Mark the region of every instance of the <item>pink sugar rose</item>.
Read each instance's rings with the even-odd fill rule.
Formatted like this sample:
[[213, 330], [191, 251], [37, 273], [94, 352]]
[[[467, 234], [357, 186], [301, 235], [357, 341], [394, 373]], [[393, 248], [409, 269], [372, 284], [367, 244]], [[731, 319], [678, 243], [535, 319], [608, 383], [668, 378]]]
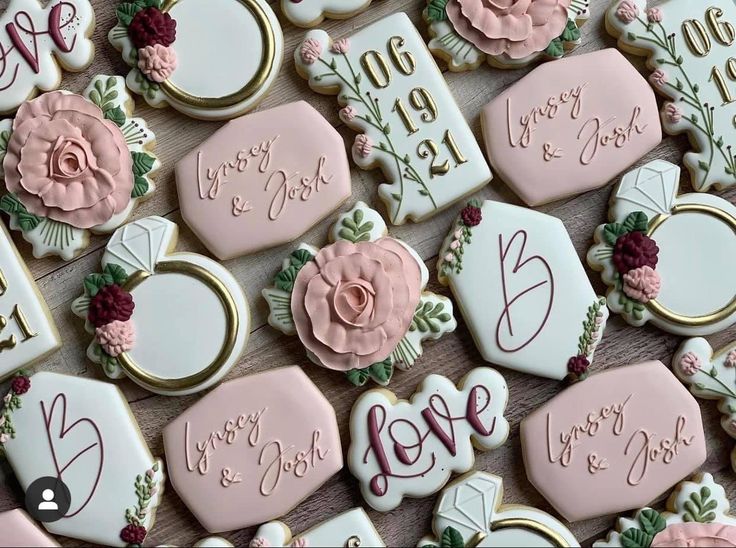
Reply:
[[360, 134], [356, 136], [354, 144], [355, 149], [361, 157], [366, 158], [370, 155], [373, 149], [373, 143], [370, 137], [364, 134]]
[[723, 548], [736, 546], [736, 527], [732, 525], [726, 525], [719, 523], [709, 523], [687, 522], [669, 525], [662, 531], [656, 534], [650, 545], [651, 548], [673, 548], [677, 547], [700, 548]]
[[660, 8], [652, 7], [646, 11], [648, 21], [651, 23], [660, 23], [663, 19], [663, 14]]
[[348, 38], [343, 38], [333, 42], [331, 49], [333, 53], [344, 54], [348, 53], [350, 48], [350, 42]]
[[630, 298], [644, 304], [657, 297], [661, 287], [661, 280], [659, 275], [655, 270], [648, 266], [644, 266], [631, 270], [623, 275], [623, 292]]
[[96, 328], [95, 332], [97, 341], [105, 352], [109, 355], [115, 358], [121, 354], [130, 351], [133, 347], [135, 343], [135, 328], [132, 320], [124, 321], [115, 320], [103, 326]]
[[665, 107], [665, 116], [668, 122], [672, 124], [678, 124], [682, 119], [683, 115], [681, 110], [676, 104], [672, 103], [668, 103]]
[[152, 46], [147, 46], [138, 50], [139, 59], [138, 63], [138, 67], [143, 74], [150, 80], [157, 83], [161, 83], [169, 79], [177, 67], [177, 56], [175, 51], [172, 46], [167, 47], [161, 44], [156, 44]]
[[623, 23], [628, 24], [632, 23], [637, 18], [639, 14], [639, 10], [637, 6], [633, 1], [629, 0], [623, 0], [619, 5], [616, 11], [616, 15]]
[[312, 38], [311, 38], [304, 41], [300, 51], [301, 58], [304, 63], [308, 65], [314, 64], [321, 56], [322, 52], [322, 46], [320, 42]]
[[351, 121], [357, 116], [358, 112], [356, 108], [352, 106], [345, 106], [340, 112], [341, 117], [346, 121]]
[[685, 375], [689, 376], [693, 376], [701, 370], [702, 364], [700, 359], [695, 353], [691, 352], [687, 352], [681, 357], [679, 365], [681, 370]]
[[661, 69], [656, 69], [650, 76], [650, 81], [658, 87], [663, 87], [667, 82], [667, 74]]

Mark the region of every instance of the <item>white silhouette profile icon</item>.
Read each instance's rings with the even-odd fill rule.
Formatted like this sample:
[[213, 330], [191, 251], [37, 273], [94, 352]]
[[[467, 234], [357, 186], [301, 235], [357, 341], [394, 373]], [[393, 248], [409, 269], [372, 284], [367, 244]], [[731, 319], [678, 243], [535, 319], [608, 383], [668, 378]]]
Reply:
[[44, 501], [39, 504], [38, 509], [40, 511], [45, 511], [49, 510], [54, 511], [58, 511], [58, 504], [55, 502], [53, 500], [55, 496], [54, 491], [50, 489], [45, 489], [42, 493], [42, 497]]

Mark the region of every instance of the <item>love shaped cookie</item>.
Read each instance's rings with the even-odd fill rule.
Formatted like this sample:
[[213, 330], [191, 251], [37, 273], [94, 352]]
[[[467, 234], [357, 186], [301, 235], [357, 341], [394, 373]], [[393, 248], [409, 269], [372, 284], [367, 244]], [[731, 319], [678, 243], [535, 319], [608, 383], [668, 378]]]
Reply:
[[651, 508], [642, 508], [631, 518], [621, 518], [617, 521], [616, 529], [611, 531], [606, 538], [593, 543], [594, 548], [637, 546], [643, 548], [661, 548], [673, 546], [736, 546], [736, 519], [730, 513], [730, 503], [723, 487], [714, 481], [712, 474], [704, 473], [696, 476], [691, 480], [680, 483], [667, 501], [667, 511], [661, 512]]
[[219, 263], [199, 254], [175, 252], [178, 230], [177, 224], [160, 217], [147, 217], [119, 228], [107, 244], [101, 260], [101, 271], [85, 277], [83, 295], [72, 303], [72, 312], [85, 321], [85, 330], [94, 337], [87, 351], [88, 358], [100, 366], [108, 378], [117, 379], [127, 376], [147, 390], [164, 395], [180, 395], [191, 394], [213, 386], [235, 365], [245, 348], [250, 332], [249, 306], [242, 289], [231, 273]]
[[444, 208], [483, 187], [491, 180], [491, 173], [473, 134], [419, 33], [405, 13], [396, 13], [371, 24], [349, 37], [334, 40], [323, 30], [310, 31], [295, 52], [296, 69], [316, 92], [338, 96], [341, 120], [358, 133], [353, 146], [353, 159], [361, 169], [380, 168], [389, 182], [379, 186], [378, 195], [387, 207], [390, 224], [425, 220]]
[[142, 543], [153, 525], [164, 487], [163, 462], [152, 456], [123, 394], [112, 384], [80, 377], [44, 372], [28, 377], [20, 374], [12, 382], [10, 392], [5, 396], [0, 414], [0, 443], [24, 492], [39, 478], [47, 477], [60, 480], [66, 487], [68, 496], [60, 496], [64, 486], [57, 484], [54, 500], [59, 500], [59, 511], [66, 507], [62, 518], [43, 524], [49, 532], [87, 542], [111, 546], [123, 546]]
[[320, 249], [303, 243], [284, 260], [282, 270], [275, 276], [273, 286], [261, 291], [270, 308], [269, 323], [284, 334], [297, 335], [306, 348], [309, 359], [319, 366], [344, 373], [353, 385], [362, 386], [370, 379], [384, 386], [391, 380], [395, 368], [407, 370], [412, 367], [423, 353], [422, 345], [425, 341], [438, 339], [457, 328], [450, 299], [425, 290], [430, 275], [419, 255], [405, 243], [387, 235], [387, 227], [379, 214], [359, 201], [352, 210], [339, 216], [330, 233], [332, 243]]
[[320, 24], [325, 18], [334, 19], [347, 19], [359, 13], [368, 8], [372, 0], [281, 0], [281, 8], [285, 16], [296, 26], [309, 28]]
[[433, 494], [442, 488], [453, 473], [465, 473], [472, 469], [475, 460], [474, 449], [486, 451], [499, 447], [507, 440], [510, 426], [504, 415], [508, 399], [508, 388], [503, 377], [493, 369], [481, 367], [472, 370], [456, 385], [445, 377], [435, 374], [427, 376], [409, 400], [398, 400], [394, 394], [384, 389], [375, 389], [364, 393], [353, 406], [350, 419], [351, 444], [348, 455], [348, 463], [351, 473], [358, 479], [363, 497], [370, 506], [381, 512], [388, 512], [398, 507], [404, 497], [420, 498]]
[[0, 210], [9, 215], [11, 228], [21, 232], [25, 240], [32, 244], [34, 257], [38, 258], [53, 255], [68, 261], [80, 254], [88, 245], [91, 234], [109, 234], [126, 222], [137, 204], [151, 196], [155, 189], [152, 176], [161, 166], [154, 152], [155, 136], [144, 120], [133, 116], [134, 103], [126, 88], [123, 77], [98, 75], [94, 77], [84, 92], [80, 95], [64, 91], [49, 92], [22, 104], [13, 120], [0, 120], [0, 179], [4, 180], [0, 201]]
[[608, 316], [605, 299], [595, 294], [564, 226], [559, 219], [529, 209], [498, 202], [472, 200], [460, 213], [441, 247], [437, 266], [439, 282], [450, 286], [481, 355], [489, 362], [539, 376], [561, 380], [569, 374], [584, 378], [603, 334]]
[[94, 58], [95, 48], [90, 38], [95, 28], [95, 17], [90, 0], [53, 0], [44, 5], [38, 0], [11, 0], [0, 17], [0, 102], [0, 114], [10, 114], [39, 91], [49, 91], [57, 88], [61, 80], [61, 68], [78, 73], [87, 68]]
[[655, 90], [668, 99], [661, 112], [662, 125], [668, 134], [687, 133], [694, 150], [684, 155], [684, 162], [689, 171], [693, 188], [700, 192], [736, 185], [736, 58], [732, 55], [736, 38], [736, 5], [730, 0], [713, 0], [706, 2], [693, 2], [689, 0], [668, 0], [660, 3], [644, 0], [613, 0], [604, 19], [609, 33], [618, 38], [618, 47], [632, 54], [647, 57], [647, 65], [652, 72], [650, 81]]
[[668, 332], [684, 336], [707, 335], [726, 329], [736, 321], [736, 297], [732, 273], [736, 267], [736, 206], [721, 198], [710, 195], [693, 193], [678, 195], [681, 168], [662, 160], [655, 161], [626, 174], [614, 190], [609, 207], [610, 223], [598, 226], [594, 235], [595, 243], [587, 255], [589, 266], [598, 271], [609, 288], [607, 298], [610, 310], [622, 315], [629, 324], [639, 327], [649, 322]]
[[254, 108], [264, 97], [277, 77], [282, 62], [284, 43], [282, 30], [274, 12], [265, 0], [136, 0], [119, 2], [116, 10], [117, 22], [107, 37], [131, 68], [126, 79], [127, 86], [153, 107], [169, 106], [190, 117], [207, 120], [219, 120], [235, 118]]

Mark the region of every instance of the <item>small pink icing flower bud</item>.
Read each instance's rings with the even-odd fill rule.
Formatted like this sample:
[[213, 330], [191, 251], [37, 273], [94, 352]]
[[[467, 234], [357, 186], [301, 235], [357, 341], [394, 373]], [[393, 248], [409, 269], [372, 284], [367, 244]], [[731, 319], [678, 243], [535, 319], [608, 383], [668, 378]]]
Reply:
[[295, 548], [305, 548], [309, 545], [307, 539], [304, 537], [296, 537], [292, 542], [292, 547]]
[[733, 350], [729, 352], [724, 361], [724, 365], [727, 367], [732, 367], [730, 368], [736, 367], [736, 350]]
[[661, 69], [657, 69], [652, 73], [650, 77], [650, 81], [655, 85], [659, 87], [664, 86], [667, 82], [667, 76], [665, 72]]
[[262, 537], [254, 537], [249, 544], [250, 548], [268, 548], [271, 546], [269, 541], [266, 538]]
[[661, 287], [661, 280], [659, 275], [655, 270], [648, 266], [644, 266], [631, 270], [623, 276], [623, 292], [630, 298], [644, 304], [657, 297]]
[[352, 106], [347, 106], [340, 110], [340, 115], [343, 120], [347, 121], [351, 121], [357, 116], [358, 112], [356, 108]]
[[336, 41], [334, 41], [331, 48], [334, 53], [343, 54], [349, 53], [350, 46], [350, 42], [348, 38], [343, 38]]
[[450, 249], [453, 250], [457, 250], [460, 246], [461, 245], [459, 240], [453, 240], [451, 244], [450, 245]]
[[449, 264], [453, 264], [455, 259], [454, 255], [452, 253], [448, 253], [444, 258], [445, 262]]
[[672, 103], [668, 103], [665, 107], [665, 115], [668, 122], [672, 124], [678, 124], [682, 119], [682, 112], [680, 108], [676, 104]]
[[630, 0], [623, 0], [619, 5], [616, 12], [617, 17], [625, 24], [629, 24], [633, 22], [639, 15], [639, 10], [636, 4]]
[[646, 11], [648, 21], [652, 23], [660, 23], [663, 19], [663, 13], [659, 8], [653, 7]]
[[454, 234], [454, 238], [457, 240], [461, 239], [463, 236], [463, 232], [461, 229], [457, 229]]
[[150, 479], [152, 479], [154, 475], [154, 470], [150, 469], [146, 471], [146, 476]]
[[695, 353], [691, 352], [687, 352], [681, 357], [679, 365], [681, 370], [684, 374], [688, 376], [692, 376], [699, 372], [702, 366], [700, 359]]
[[9, 435], [2, 433], [4, 434], [0, 434], [0, 444], [2, 444], [6, 443], [10, 439]]
[[356, 136], [354, 145], [355, 149], [361, 157], [366, 158], [370, 155], [373, 149], [373, 143], [370, 137], [364, 134], [360, 134]]
[[300, 53], [303, 62], [308, 65], [314, 64], [321, 56], [322, 52], [322, 46], [320, 42], [312, 38], [311, 38], [304, 41], [301, 48]]

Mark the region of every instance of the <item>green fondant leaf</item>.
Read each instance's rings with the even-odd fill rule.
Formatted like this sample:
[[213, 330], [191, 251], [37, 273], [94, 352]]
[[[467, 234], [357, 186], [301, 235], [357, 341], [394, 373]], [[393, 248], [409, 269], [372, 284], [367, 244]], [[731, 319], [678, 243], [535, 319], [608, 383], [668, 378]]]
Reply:
[[393, 362], [391, 358], [388, 358], [382, 362], [375, 363], [368, 368], [371, 376], [380, 384], [387, 384], [391, 379], [393, 372]]
[[653, 539], [653, 535], [649, 535], [644, 531], [634, 528], [630, 528], [623, 532], [620, 537], [621, 543], [624, 548], [647, 548], [650, 546]]
[[14, 214], [21, 210], [25, 210], [25, 209], [20, 202], [17, 197], [13, 194], [9, 193], [4, 195], [0, 199], [0, 210], [10, 215]]
[[109, 120], [113, 121], [114, 123], [120, 127], [124, 125], [126, 120], [126, 116], [123, 110], [119, 107], [114, 107], [104, 111], [104, 117]]
[[666, 528], [666, 522], [658, 511], [648, 508], [640, 511], [639, 519], [645, 532], [649, 535], [653, 537], [658, 533], [662, 531]]
[[560, 37], [563, 42], [576, 42], [581, 38], [581, 33], [575, 21], [573, 20], [568, 20], [566, 27]]
[[370, 233], [374, 227], [374, 223], [370, 221], [363, 223], [364, 213], [359, 208], [353, 214], [352, 218], [346, 217], [341, 221], [342, 227], [338, 233], [339, 237], [350, 242], [355, 243], [370, 240]]
[[370, 375], [369, 374], [367, 369], [353, 369], [345, 373], [349, 381], [354, 385], [360, 387], [365, 385]]
[[446, 9], [446, 5], [449, 0], [431, 0], [428, 2], [427, 15], [429, 21], [443, 21], [447, 19]]
[[142, 176], [150, 172], [153, 167], [155, 161], [154, 157], [146, 153], [140, 152], [132, 152], [133, 168], [133, 172], [135, 176]]
[[706, 171], [707, 171], [710, 169], [710, 165], [706, 162], [702, 160], [701, 159], [698, 164], [701, 170]]
[[23, 232], [31, 231], [38, 227], [38, 226], [44, 218], [32, 214], [25, 211], [19, 211], [17, 220], [20, 227]]
[[84, 287], [86, 291], [90, 297], [95, 297], [103, 287], [107, 286], [108, 284], [103, 274], [94, 273], [87, 276], [84, 280]]
[[313, 260], [314, 256], [308, 251], [304, 249], [300, 249], [295, 251], [291, 253], [290, 259], [291, 265], [299, 269], [312, 260]]
[[130, 25], [136, 13], [143, 8], [136, 3], [121, 3], [118, 7], [116, 11], [117, 18], [120, 24], [126, 27]]
[[561, 58], [564, 54], [564, 46], [562, 40], [558, 38], [553, 39], [545, 50], [546, 55], [553, 58]]
[[124, 284], [128, 280], [128, 276], [124, 269], [120, 266], [112, 263], [109, 263], [104, 270], [104, 274], [110, 277], [110, 278], [114, 284], [120, 285]]
[[149, 188], [149, 182], [145, 177], [136, 175], [134, 179], [134, 184], [133, 189], [131, 193], [131, 198], [139, 198], [143, 196], [148, 192]]
[[642, 212], [633, 212], [626, 217], [622, 226], [626, 233], [635, 231], [644, 232], [648, 231], [649, 220], [646, 214]]
[[7, 149], [11, 133], [9, 130], [4, 131], [0, 132], [0, 154], [4, 154]]
[[440, 544], [441, 548], [464, 548], [465, 543], [462, 536], [459, 531], [450, 526], [448, 526], [443, 532], [440, 540]]
[[299, 269], [298, 269], [292, 265], [278, 273], [275, 279], [275, 288], [291, 293], [293, 289], [295, 280], [297, 276]]
[[611, 246], [615, 246], [616, 243], [619, 237], [626, 233], [626, 231], [622, 224], [616, 223], [610, 223], [605, 225], [603, 232], [604, 242]]

